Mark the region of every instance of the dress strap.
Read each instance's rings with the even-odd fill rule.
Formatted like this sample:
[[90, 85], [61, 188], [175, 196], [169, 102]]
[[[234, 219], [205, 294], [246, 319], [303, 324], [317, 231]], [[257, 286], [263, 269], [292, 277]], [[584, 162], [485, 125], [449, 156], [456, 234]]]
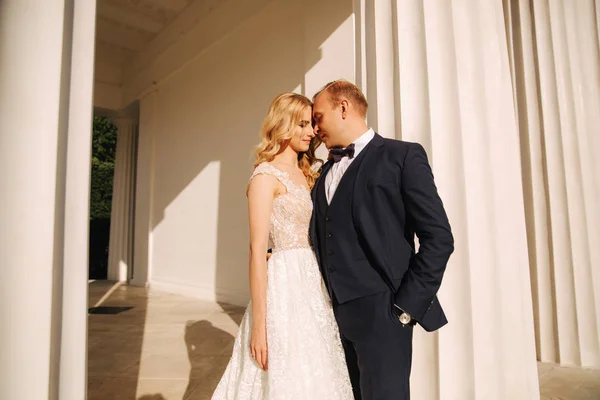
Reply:
[[285, 186], [288, 192], [293, 191], [294, 187], [288, 174], [271, 165], [267, 162], [263, 162], [256, 167], [251, 175], [250, 180], [251, 180], [257, 175], [264, 174], [273, 176]]

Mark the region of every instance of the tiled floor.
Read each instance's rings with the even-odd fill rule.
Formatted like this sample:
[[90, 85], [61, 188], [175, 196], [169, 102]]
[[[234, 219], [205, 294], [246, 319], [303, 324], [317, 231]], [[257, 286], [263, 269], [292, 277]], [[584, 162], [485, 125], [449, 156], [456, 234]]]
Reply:
[[[90, 284], [90, 307], [100, 303], [110, 311], [121, 311], [110, 307], [133, 306], [130, 310], [108, 315], [89, 314], [89, 329], [88, 400], [192, 400], [209, 399], [228, 362], [235, 334], [243, 313], [243, 308], [192, 299], [167, 293], [149, 292], [142, 288], [122, 286], [115, 286], [108, 282], [98, 281]], [[600, 400], [600, 371], [559, 367], [548, 364], [539, 364], [541, 395], [543, 400]]]
[[541, 400], [600, 400], [600, 370], [577, 368], [560, 367], [552, 364], [546, 364], [538, 363], [538, 369], [540, 384]]

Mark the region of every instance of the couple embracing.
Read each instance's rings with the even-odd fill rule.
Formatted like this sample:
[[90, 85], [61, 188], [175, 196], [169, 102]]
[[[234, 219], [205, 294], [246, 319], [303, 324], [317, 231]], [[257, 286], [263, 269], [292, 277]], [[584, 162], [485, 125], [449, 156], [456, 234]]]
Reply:
[[[366, 125], [367, 100], [357, 86], [341, 80], [329, 83], [310, 100], [296, 93], [285, 93], [273, 99], [262, 128], [262, 140], [256, 151], [257, 158], [247, 191], [250, 227], [250, 277], [251, 301], [242, 320], [230, 362], [212, 398], [232, 400], [404, 400], [410, 397], [409, 383], [412, 355], [413, 327], [417, 324], [427, 331], [436, 330], [448, 323], [436, 295], [453, 248], [453, 235], [423, 147], [419, 144], [383, 138]], [[318, 168], [315, 150], [323, 142], [329, 151], [328, 161]], [[267, 260], [264, 255], [271, 246], [273, 255]], [[419, 240], [419, 249], [415, 250], [415, 235]]]

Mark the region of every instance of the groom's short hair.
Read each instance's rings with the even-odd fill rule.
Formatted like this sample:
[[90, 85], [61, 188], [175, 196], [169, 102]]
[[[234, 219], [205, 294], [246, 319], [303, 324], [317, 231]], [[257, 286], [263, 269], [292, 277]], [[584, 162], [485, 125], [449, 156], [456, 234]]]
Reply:
[[338, 105], [342, 97], [344, 97], [350, 100], [356, 108], [360, 115], [364, 118], [366, 118], [368, 107], [368, 103], [365, 96], [357, 86], [350, 82], [345, 80], [336, 80], [327, 84], [316, 93], [313, 97], [313, 103], [319, 94], [325, 92], [329, 93], [334, 107]]

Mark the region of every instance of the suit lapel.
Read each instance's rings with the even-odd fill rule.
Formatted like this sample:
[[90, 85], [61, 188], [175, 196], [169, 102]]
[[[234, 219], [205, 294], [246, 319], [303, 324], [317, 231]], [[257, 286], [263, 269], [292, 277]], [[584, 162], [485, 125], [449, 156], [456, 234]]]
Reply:
[[313, 202], [313, 205], [316, 205], [317, 201], [317, 192], [318, 188], [322, 181], [323, 183], [325, 178], [325, 177], [328, 172], [333, 164], [333, 161], [329, 160], [323, 166], [319, 177], [316, 181], [315, 184], [312, 189], [311, 194]]
[[318, 248], [318, 244], [316, 232], [317, 215], [318, 199], [318, 191], [320, 186], [324, 184], [325, 177], [333, 164], [333, 161], [330, 160], [323, 165], [320, 175], [312, 189], [311, 195], [313, 203], [312, 218], [311, 216], [309, 235], [312, 246], [315, 251], [316, 257], [320, 263], [320, 260]]
[[362, 190], [358, 189], [364, 188], [368, 177], [368, 171], [373, 170], [372, 166], [376, 164], [380, 161], [384, 140], [379, 134], [375, 133], [375, 135], [367, 147], [363, 151], [365, 152], [363, 160], [358, 166], [358, 170], [356, 171], [355, 180], [353, 191], [353, 207], [355, 209], [360, 199], [359, 194], [364, 194]]

